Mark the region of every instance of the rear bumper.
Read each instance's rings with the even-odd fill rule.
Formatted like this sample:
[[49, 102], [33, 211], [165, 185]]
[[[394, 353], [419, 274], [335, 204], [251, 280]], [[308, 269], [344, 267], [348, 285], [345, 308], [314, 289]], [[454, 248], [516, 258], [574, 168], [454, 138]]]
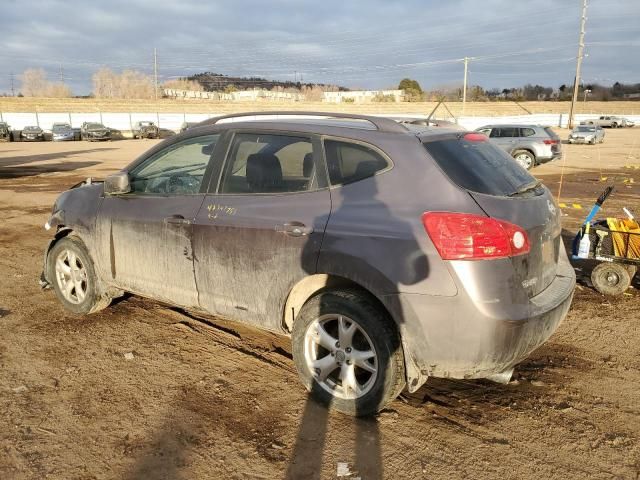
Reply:
[[417, 388], [429, 376], [452, 378], [489, 378], [510, 370], [550, 337], [567, 314], [572, 300], [575, 283], [575, 273], [564, 253], [554, 281], [541, 293], [525, 300], [515, 294], [511, 302], [495, 299], [478, 302], [472, 293], [461, 291], [455, 297], [439, 297], [416, 294], [398, 294], [385, 299], [388, 307], [400, 325], [409, 373], [414, 370], [413, 378], [418, 377], [417, 385], [412, 385], [412, 378], [408, 378], [411, 389]]

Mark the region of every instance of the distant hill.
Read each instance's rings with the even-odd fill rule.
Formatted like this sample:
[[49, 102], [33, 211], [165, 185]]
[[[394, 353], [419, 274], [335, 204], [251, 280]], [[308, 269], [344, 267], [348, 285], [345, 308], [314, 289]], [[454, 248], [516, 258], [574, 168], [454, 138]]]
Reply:
[[223, 91], [228, 87], [234, 87], [239, 90], [243, 90], [261, 88], [270, 90], [276, 87], [297, 89], [319, 87], [324, 90], [341, 91], [349, 91], [346, 87], [331, 85], [288, 81], [270, 80], [258, 77], [236, 77], [210, 72], [204, 72], [187, 77], [187, 80], [191, 80], [196, 81], [201, 84], [205, 91]]

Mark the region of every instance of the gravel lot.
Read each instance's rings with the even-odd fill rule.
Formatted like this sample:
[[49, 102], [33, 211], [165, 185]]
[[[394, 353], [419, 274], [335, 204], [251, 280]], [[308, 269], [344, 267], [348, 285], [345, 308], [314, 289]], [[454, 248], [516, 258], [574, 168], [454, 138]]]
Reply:
[[[432, 379], [415, 394], [405, 394], [375, 419], [358, 420], [327, 412], [308, 399], [294, 371], [287, 339], [214, 319], [201, 320], [151, 301], [130, 296], [98, 314], [81, 319], [65, 313], [52, 292], [39, 290], [42, 250], [50, 235], [42, 228], [57, 194], [88, 176], [101, 177], [127, 164], [156, 141], [123, 141], [104, 143], [0, 143], [0, 412], [0, 479], [311, 478], [335, 478], [344, 467], [362, 478], [479, 478], [638, 479], [640, 475], [640, 298], [638, 281], [623, 297], [605, 298], [589, 287], [586, 270], [578, 270], [579, 284], [569, 316], [551, 340], [518, 367], [510, 384], [504, 386], [483, 381], [449, 381]], [[622, 216], [620, 207], [628, 206], [640, 216], [640, 171], [624, 165], [640, 166], [640, 129], [608, 130], [604, 145], [564, 145], [566, 158], [533, 170], [557, 194], [562, 177], [561, 202], [582, 204], [582, 209], [565, 209], [565, 235], [569, 239], [606, 183], [612, 182], [619, 188], [606, 204], [604, 214]]]

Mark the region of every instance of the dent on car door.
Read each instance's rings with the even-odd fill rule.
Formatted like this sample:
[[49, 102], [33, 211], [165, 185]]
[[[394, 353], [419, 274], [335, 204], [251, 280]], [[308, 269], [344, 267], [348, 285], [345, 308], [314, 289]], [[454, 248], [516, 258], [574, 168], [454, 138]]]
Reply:
[[197, 307], [197, 293], [193, 271], [192, 232], [192, 223], [203, 201], [202, 184], [209, 169], [212, 150], [220, 135], [206, 135], [175, 142], [138, 163], [129, 172], [131, 193], [106, 196], [101, 206], [98, 218], [98, 232], [101, 243], [102, 258], [105, 258], [103, 277], [110, 283], [120, 288], [186, 307]]
[[314, 273], [331, 205], [319, 141], [311, 136], [292, 133], [288, 134], [253, 132], [235, 132], [229, 146], [227, 157], [218, 185], [212, 187], [199, 212], [194, 227], [195, 269], [201, 307], [211, 313], [259, 325], [264, 328], [278, 330], [281, 324], [284, 303], [292, 287], [306, 276]]

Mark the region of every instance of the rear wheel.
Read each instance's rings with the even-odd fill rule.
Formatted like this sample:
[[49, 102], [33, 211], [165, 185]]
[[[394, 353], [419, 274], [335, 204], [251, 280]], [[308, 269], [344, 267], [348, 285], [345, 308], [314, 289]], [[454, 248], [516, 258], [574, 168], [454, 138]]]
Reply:
[[47, 276], [53, 287], [58, 298], [66, 309], [77, 314], [88, 314], [104, 309], [110, 304], [111, 299], [99, 293], [98, 286], [98, 281], [93, 263], [86, 248], [81, 240], [73, 236], [67, 236], [56, 243], [49, 252], [47, 258]]
[[535, 159], [534, 155], [530, 152], [525, 150], [516, 150], [512, 155], [515, 160], [524, 168], [529, 171], [535, 164]]
[[618, 124], [615, 122], [614, 121], [611, 125], [611, 128], [618, 128]]
[[404, 389], [404, 359], [399, 336], [395, 327], [384, 311], [365, 295], [353, 290], [326, 291], [315, 296], [304, 305], [295, 321], [292, 334], [293, 356], [301, 381], [317, 400], [328, 406], [349, 415], [362, 416], [374, 414], [395, 398]]
[[630, 273], [626, 265], [611, 263], [601, 263], [592, 270], [591, 279], [595, 289], [603, 294], [614, 296], [619, 295], [628, 289], [631, 283]]

